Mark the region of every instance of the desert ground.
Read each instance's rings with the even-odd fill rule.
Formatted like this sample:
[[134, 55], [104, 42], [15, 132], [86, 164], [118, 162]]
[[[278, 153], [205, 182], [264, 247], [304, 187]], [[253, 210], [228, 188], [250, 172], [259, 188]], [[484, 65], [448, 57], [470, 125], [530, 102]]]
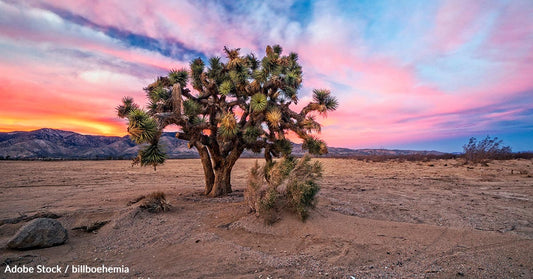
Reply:
[[[4, 248], [8, 240], [25, 222], [0, 225], [0, 278], [199, 278], [510, 278], [533, 278], [533, 160], [493, 161], [487, 166], [462, 164], [461, 160], [439, 160], [427, 162], [368, 162], [349, 159], [321, 159], [324, 169], [317, 206], [305, 223], [289, 213], [284, 214], [282, 220], [270, 226], [249, 212], [243, 198], [247, 174], [255, 159], [240, 159], [234, 169], [232, 179], [233, 193], [223, 198], [207, 198], [201, 195], [204, 185], [202, 170], [199, 160], [170, 160], [157, 169], [132, 167], [129, 161], [70, 161], [44, 162], [0, 161], [0, 220], [43, 212], [59, 214], [59, 220], [69, 232], [69, 240], [63, 245], [44, 249], [17, 251]], [[30, 266], [47, 265], [127, 266], [130, 274], [97, 274], [17, 275], [4, 273], [5, 264]], [[140, 210], [136, 204], [128, 205], [129, 201], [154, 191], [163, 191], [172, 206], [171, 211], [155, 214]], [[98, 221], [110, 221], [97, 231], [89, 233], [72, 228], [92, 224]]]

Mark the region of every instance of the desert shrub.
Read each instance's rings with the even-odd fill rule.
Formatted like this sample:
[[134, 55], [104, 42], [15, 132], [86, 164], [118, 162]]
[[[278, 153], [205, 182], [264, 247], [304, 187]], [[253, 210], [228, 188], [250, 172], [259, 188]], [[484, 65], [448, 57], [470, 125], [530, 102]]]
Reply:
[[170, 210], [171, 206], [166, 200], [166, 195], [162, 192], [152, 192], [143, 199], [141, 204], [138, 206], [142, 209], [146, 209], [148, 212], [155, 213], [162, 212]]
[[296, 213], [304, 221], [308, 216], [308, 211], [315, 206], [316, 196], [320, 189], [317, 180], [322, 176], [322, 169], [318, 160], [311, 164], [311, 159], [308, 155], [300, 159], [296, 159], [293, 157], [288, 157], [276, 162], [268, 163], [261, 168], [257, 162], [250, 171], [248, 179], [248, 183], [245, 193], [245, 199], [249, 206], [251, 212], [255, 212], [260, 217], [264, 219], [266, 223], [271, 224], [279, 220], [279, 213], [286, 209]]
[[533, 159], [533, 152], [517, 152], [512, 154], [512, 159]]
[[404, 161], [413, 162], [428, 162], [436, 160], [443, 160], [456, 159], [457, 155], [449, 153], [439, 154], [434, 154], [416, 153], [414, 154], [392, 154], [370, 155], [359, 155], [341, 156], [341, 158], [352, 159], [368, 162], [384, 162], [391, 161], [406, 162]]
[[247, 187], [244, 194], [245, 200], [249, 206], [250, 212], [254, 212], [265, 220], [265, 222], [270, 224], [275, 222], [278, 218], [276, 202], [279, 202], [277, 192], [274, 186], [266, 187], [266, 177], [268, 177], [268, 169], [272, 167], [272, 165], [266, 165], [261, 167], [257, 161], [256, 161], [254, 166], [250, 170], [247, 183]]
[[510, 146], [503, 146], [502, 144], [503, 140], [498, 140], [498, 137], [492, 138], [488, 136], [479, 142], [475, 137], [471, 137], [466, 145], [463, 146], [464, 154], [463, 156], [467, 163], [486, 163], [491, 160], [500, 159], [506, 159], [511, 158], [512, 152]]

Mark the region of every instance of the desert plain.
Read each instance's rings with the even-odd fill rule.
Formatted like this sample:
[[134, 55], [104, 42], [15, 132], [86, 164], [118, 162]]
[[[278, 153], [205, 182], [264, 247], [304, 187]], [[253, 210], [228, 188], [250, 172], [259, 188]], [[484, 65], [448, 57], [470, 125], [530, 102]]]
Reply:
[[[7, 242], [25, 222], [5, 223], [0, 226], [0, 278], [322, 278], [533, 278], [533, 160], [492, 161], [487, 165], [465, 165], [458, 159], [419, 162], [397, 161], [373, 162], [350, 159], [322, 158], [324, 173], [316, 207], [304, 223], [289, 213], [283, 213], [281, 221], [269, 226], [248, 210], [243, 197], [248, 171], [257, 159], [239, 159], [232, 174], [233, 194], [219, 198], [202, 197], [204, 185], [201, 163], [196, 159], [170, 160], [157, 169], [132, 167], [130, 161], [0, 161], [0, 221], [45, 212], [60, 215], [58, 219], [68, 231], [69, 239], [64, 245], [41, 249], [20, 251], [5, 248]], [[4, 269], [7, 264], [28, 266], [47, 265], [126, 266], [129, 274], [5, 274]], [[144, 211], [128, 202], [154, 191], [163, 191], [172, 207], [170, 211], [155, 214]], [[86, 232], [72, 228], [109, 221], [97, 231]]]

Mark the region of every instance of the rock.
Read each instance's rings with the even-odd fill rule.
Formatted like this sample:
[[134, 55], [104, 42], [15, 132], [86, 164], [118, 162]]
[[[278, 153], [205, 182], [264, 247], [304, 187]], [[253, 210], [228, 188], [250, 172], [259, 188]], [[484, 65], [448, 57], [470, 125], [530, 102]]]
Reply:
[[26, 249], [50, 247], [63, 244], [68, 239], [67, 230], [63, 227], [59, 221], [48, 218], [39, 218], [33, 220], [25, 225], [16, 233], [14, 237], [10, 239], [7, 245], [8, 248], [22, 250]]

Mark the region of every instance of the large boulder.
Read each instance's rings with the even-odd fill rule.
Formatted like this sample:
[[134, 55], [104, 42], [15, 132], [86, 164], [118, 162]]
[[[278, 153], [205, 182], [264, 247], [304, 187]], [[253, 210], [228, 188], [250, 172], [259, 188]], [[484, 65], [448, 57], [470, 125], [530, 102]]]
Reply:
[[25, 250], [23, 249], [42, 248], [49, 247], [63, 244], [68, 238], [67, 230], [56, 220], [48, 218], [39, 218], [31, 221], [27, 224], [20, 228], [13, 238], [9, 240], [7, 247], [12, 249]]

